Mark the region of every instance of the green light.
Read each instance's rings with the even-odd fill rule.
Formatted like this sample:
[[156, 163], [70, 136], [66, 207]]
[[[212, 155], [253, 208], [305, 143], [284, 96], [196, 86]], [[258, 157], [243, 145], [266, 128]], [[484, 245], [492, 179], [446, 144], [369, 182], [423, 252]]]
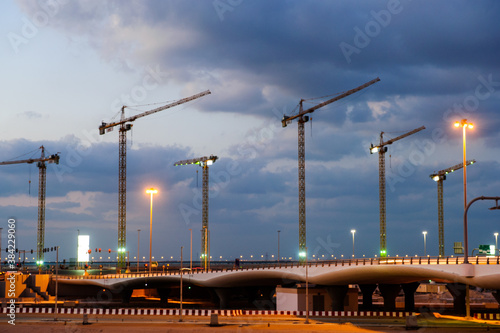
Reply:
[[301, 251], [303, 252], [299, 252], [299, 257], [305, 257], [306, 255], [305, 251]]
[[386, 250], [381, 250], [380, 253], [381, 255], [385, 255], [386, 254]]

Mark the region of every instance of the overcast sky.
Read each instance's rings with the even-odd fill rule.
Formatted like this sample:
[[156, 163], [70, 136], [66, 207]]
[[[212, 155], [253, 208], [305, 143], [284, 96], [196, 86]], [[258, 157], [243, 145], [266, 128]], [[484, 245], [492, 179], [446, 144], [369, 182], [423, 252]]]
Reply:
[[[378, 156], [369, 154], [370, 143], [378, 144], [382, 130], [386, 141], [423, 125], [427, 129], [389, 145], [386, 157], [387, 193], [387, 245], [389, 255], [424, 255], [423, 231], [427, 231], [427, 254], [438, 255], [437, 185], [428, 175], [462, 162], [462, 131], [453, 127], [454, 121], [466, 118], [476, 126], [467, 132], [467, 157], [479, 162], [468, 169], [468, 198], [500, 195], [500, 111], [499, 25], [500, 3], [493, 1], [285, 1], [233, 0], [195, 1], [5, 0], [0, 6], [0, 36], [2, 111], [0, 115], [0, 161], [40, 156], [39, 146], [44, 145], [48, 153], [61, 153], [60, 165], [48, 165], [45, 246], [61, 245], [62, 258], [75, 258], [77, 233], [90, 235], [92, 248], [117, 249], [118, 169], [118, 130], [99, 136], [98, 125], [116, 119], [122, 105], [128, 105], [127, 117], [209, 89], [210, 95], [135, 121], [128, 135], [127, 178], [127, 247], [132, 258], [137, 255], [138, 228], [140, 232], [140, 257], [149, 255], [149, 198], [144, 189], [159, 188], [154, 200], [153, 233], [153, 256], [179, 259], [181, 246], [189, 250], [189, 229], [193, 229], [193, 257], [200, 254], [202, 169], [197, 166], [173, 167], [175, 161], [213, 154], [220, 158], [210, 169], [210, 210], [211, 254], [215, 258], [276, 256], [279, 229], [282, 256], [298, 258], [297, 122], [281, 128], [281, 116], [293, 114], [300, 100], [321, 97], [303, 102], [307, 108], [378, 77], [381, 81], [355, 94], [315, 111], [306, 125], [306, 183], [307, 241], [310, 257], [352, 255], [351, 229], [355, 229], [355, 255], [371, 257], [379, 253], [379, 211]], [[0, 209], [3, 227], [2, 245], [5, 249], [7, 219], [14, 216], [18, 222], [17, 246], [21, 249], [36, 249], [38, 174], [36, 165], [20, 164], [0, 167]], [[453, 255], [453, 242], [463, 241], [463, 181], [461, 170], [444, 181], [445, 254]], [[469, 211], [470, 250], [481, 244], [494, 244], [494, 232], [500, 231], [500, 212], [488, 210], [495, 202], [478, 202]]]

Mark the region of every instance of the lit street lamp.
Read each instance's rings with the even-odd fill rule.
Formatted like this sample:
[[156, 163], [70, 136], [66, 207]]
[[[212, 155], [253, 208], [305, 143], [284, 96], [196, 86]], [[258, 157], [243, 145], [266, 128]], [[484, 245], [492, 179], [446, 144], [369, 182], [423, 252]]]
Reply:
[[356, 230], [354, 229], [351, 230], [352, 235], [353, 251], [352, 257], [354, 258], [355, 256], [355, 234]]
[[422, 233], [424, 238], [424, 256], [428, 256], [426, 254], [426, 239], [427, 231], [423, 231]]
[[153, 194], [157, 194], [159, 192], [155, 189], [153, 188], [149, 188], [151, 189], [146, 190], [146, 193], [150, 194], [150, 237], [149, 256], [149, 264], [148, 268], [149, 270], [149, 274], [151, 274], [152, 258], [152, 224], [153, 204]]

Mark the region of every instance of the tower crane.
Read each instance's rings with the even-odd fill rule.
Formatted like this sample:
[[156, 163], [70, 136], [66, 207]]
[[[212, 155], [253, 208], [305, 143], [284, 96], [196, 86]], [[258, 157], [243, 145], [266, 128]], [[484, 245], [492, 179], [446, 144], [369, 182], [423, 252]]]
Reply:
[[372, 154], [378, 152], [379, 154], [379, 188], [380, 232], [380, 257], [387, 257], [386, 238], [386, 194], [385, 187], [386, 189], [385, 174], [385, 153], [388, 151], [386, 146], [395, 142], [418, 132], [426, 128], [422, 126], [418, 128], [392, 139], [388, 140], [384, 142], [383, 137], [384, 132], [380, 132], [380, 141], [379, 145], [375, 146], [371, 143], [370, 152]]
[[[463, 168], [463, 163], [461, 163], [439, 171], [435, 173], [430, 175], [431, 179], [437, 182], [438, 210], [438, 216], [439, 250], [439, 257], [445, 257], [444, 242], [444, 231], [443, 196], [443, 181], [446, 180], [446, 175], [459, 169]], [[476, 163], [475, 159], [466, 161], [466, 166]]]
[[209, 204], [208, 200], [209, 186], [209, 166], [213, 164], [219, 157], [212, 155], [209, 157], [206, 156], [193, 159], [183, 160], [174, 163], [174, 166], [187, 165], [195, 164], [196, 165], [200, 165], [203, 169], [203, 177], [202, 200], [202, 219], [201, 242], [201, 257], [204, 262], [204, 268], [206, 272], [208, 269], [208, 260], [210, 252], [208, 242], [208, 208]]
[[305, 178], [305, 148], [304, 125], [310, 119], [307, 115], [322, 107], [330, 104], [341, 99], [357, 92], [381, 80], [378, 77], [358, 87], [337, 95], [337, 96], [326, 101], [318, 104], [308, 109], [303, 110], [303, 105], [304, 99], [300, 100], [299, 105], [300, 109], [298, 114], [291, 116], [284, 115], [282, 119], [282, 127], [285, 127], [292, 122], [292, 120], [297, 119], [298, 127], [298, 174], [299, 204], [299, 260], [301, 261], [305, 260], [306, 252], [306, 217]]
[[119, 126], [119, 187], [118, 194], [119, 198], [118, 203], [118, 267], [123, 267], [125, 263], [126, 245], [126, 132], [130, 130], [133, 126], [132, 122], [142, 117], [156, 113], [175, 106], [180, 105], [212, 93], [208, 90], [205, 91], [197, 94], [154, 109], [140, 114], [125, 118], [125, 108], [128, 106], [122, 106], [121, 111], [121, 116], [120, 121], [109, 123], [102, 122], [102, 123], [99, 127], [100, 136], [111, 130], [116, 126]]
[[45, 157], [45, 149], [43, 145], [39, 148], [41, 151], [41, 156], [40, 158], [11, 161], [0, 162], [0, 165], [20, 164], [25, 163], [30, 164], [37, 163], [37, 167], [39, 168], [39, 178], [38, 201], [38, 217], [37, 240], [37, 265], [42, 265], [44, 260], [44, 246], [45, 224], [45, 209], [46, 187], [46, 166], [45, 162], [58, 164], [60, 157], [58, 154], [53, 154], [49, 156]]

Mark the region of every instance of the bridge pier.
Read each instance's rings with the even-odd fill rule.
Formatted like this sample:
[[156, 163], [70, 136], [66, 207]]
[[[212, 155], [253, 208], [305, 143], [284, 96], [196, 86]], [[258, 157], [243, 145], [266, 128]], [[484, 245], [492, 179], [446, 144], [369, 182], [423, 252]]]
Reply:
[[226, 309], [228, 308], [229, 300], [231, 294], [230, 289], [226, 288], [215, 288], [214, 290], [218, 298], [219, 302], [219, 308], [222, 309]]
[[344, 311], [344, 301], [348, 291], [349, 287], [346, 285], [340, 285], [336, 286], [329, 286], [325, 287], [325, 288], [329, 295], [332, 301], [332, 311]]
[[500, 290], [494, 290], [496, 291], [492, 292], [492, 294], [498, 303], [500, 304]]
[[394, 311], [396, 308], [396, 304], [395, 300], [398, 295], [400, 290], [401, 290], [401, 286], [398, 284], [379, 284], [379, 290], [384, 300], [384, 309], [387, 311]]
[[454, 307], [455, 313], [461, 315], [465, 315], [466, 313], [466, 286], [465, 284], [457, 283], [450, 283], [446, 284], [447, 288], [453, 297]]
[[129, 303], [130, 301], [131, 296], [133, 292], [133, 289], [124, 289], [120, 294], [121, 298], [123, 303]]
[[157, 288], [158, 295], [160, 296], [160, 302], [165, 305], [168, 304], [168, 297], [170, 296], [171, 290], [172, 289], [162, 288]]
[[376, 284], [360, 284], [362, 285], [358, 285], [363, 295], [363, 299], [362, 310], [366, 311], [370, 311], [373, 309], [373, 305], [372, 296], [377, 286]]
[[414, 296], [415, 292], [420, 284], [419, 282], [415, 282], [411, 283], [401, 284], [402, 290], [403, 288], [405, 303], [405, 311], [410, 312], [414, 312], [415, 310], [415, 300]]

